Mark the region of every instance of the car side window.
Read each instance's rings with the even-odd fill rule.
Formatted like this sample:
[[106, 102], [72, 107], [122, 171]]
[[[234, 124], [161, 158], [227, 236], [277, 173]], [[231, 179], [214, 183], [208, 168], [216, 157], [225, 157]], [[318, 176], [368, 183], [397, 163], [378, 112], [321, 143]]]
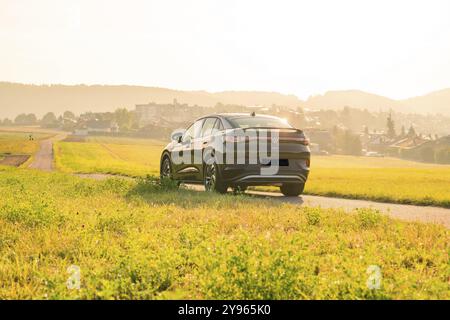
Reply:
[[214, 130], [216, 131], [220, 131], [224, 130], [224, 128], [222, 122], [218, 117], [214, 125]]
[[214, 127], [216, 120], [216, 118], [208, 118], [204, 121], [203, 126], [201, 132], [201, 137], [209, 136], [211, 133], [213, 127]]
[[194, 125], [191, 125], [185, 132], [182, 138], [182, 142], [186, 142], [192, 140], [194, 137]]
[[196, 121], [193, 126], [194, 128], [194, 133], [193, 131], [194, 137], [195, 138], [200, 138], [202, 129], [202, 125], [205, 119], [201, 119], [201, 120]]

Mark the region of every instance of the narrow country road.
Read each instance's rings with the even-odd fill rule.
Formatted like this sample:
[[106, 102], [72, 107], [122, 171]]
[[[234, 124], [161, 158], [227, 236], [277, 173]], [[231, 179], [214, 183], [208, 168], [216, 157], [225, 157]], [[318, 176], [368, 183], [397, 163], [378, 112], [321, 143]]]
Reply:
[[[358, 208], [370, 208], [378, 210], [382, 213], [396, 219], [407, 221], [415, 221], [419, 222], [441, 224], [450, 230], [450, 209], [437, 207], [408, 205], [385, 203], [371, 201], [337, 198], [318, 196], [303, 195], [299, 197], [284, 197], [281, 193], [252, 191], [247, 191], [246, 195], [263, 199], [270, 199], [282, 202], [295, 204], [301, 206], [306, 206], [326, 208], [340, 208], [350, 212]], [[202, 186], [192, 185], [188, 185], [189, 189], [201, 191], [205, 190]]]
[[60, 134], [48, 139], [41, 141], [39, 150], [34, 156], [33, 162], [29, 166], [29, 168], [34, 169], [45, 171], [53, 171], [53, 157], [54, 159], [53, 150], [53, 142], [58, 141], [65, 139], [67, 135]]
[[372, 208], [378, 210], [382, 213], [387, 215], [393, 218], [408, 221], [416, 221], [420, 222], [441, 224], [450, 230], [450, 209], [437, 207], [408, 205], [385, 203], [371, 201], [336, 198], [317, 196], [303, 195], [299, 197], [284, 197], [282, 194], [274, 193], [251, 191], [250, 194], [257, 197], [267, 197], [284, 202], [307, 206], [326, 208], [342, 208], [347, 211], [351, 211], [358, 208]]

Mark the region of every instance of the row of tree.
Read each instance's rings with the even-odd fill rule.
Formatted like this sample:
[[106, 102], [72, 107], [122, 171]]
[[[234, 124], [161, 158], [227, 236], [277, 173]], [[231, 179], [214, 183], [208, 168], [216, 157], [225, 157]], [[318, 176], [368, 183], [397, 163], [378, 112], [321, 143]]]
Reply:
[[392, 117], [392, 114], [390, 113], [387, 118], [387, 125], [386, 123], [387, 131], [387, 136], [392, 139], [399, 138], [403, 138], [408, 137], [412, 138], [417, 136], [417, 134], [413, 126], [411, 125], [408, 130], [408, 132], [407, 133], [404, 125], [403, 127], [402, 125], [400, 134], [398, 136], [395, 127], [395, 123]]
[[0, 124], [5, 126], [10, 125], [40, 125], [46, 127], [57, 127], [59, 123], [61, 123], [64, 118], [69, 119], [76, 120], [76, 116], [70, 111], [66, 111], [63, 115], [57, 118], [55, 114], [52, 112], [47, 113], [43, 118], [39, 120], [36, 115], [32, 113], [28, 114], [20, 114], [13, 120], [6, 118], [2, 120], [0, 118]]
[[11, 126], [15, 125], [20, 126], [32, 126], [39, 125], [45, 128], [59, 128], [65, 130], [72, 130], [79, 124], [83, 122], [94, 121], [111, 121], [117, 123], [121, 131], [130, 131], [135, 125], [135, 120], [134, 113], [124, 108], [118, 108], [115, 112], [95, 113], [90, 112], [77, 116], [72, 111], [66, 111], [61, 115], [57, 116], [55, 113], [51, 112], [46, 113], [41, 119], [38, 119], [36, 115], [32, 113], [28, 114], [20, 114], [13, 120], [7, 118], [2, 120], [0, 118], [0, 125], [5, 126]]

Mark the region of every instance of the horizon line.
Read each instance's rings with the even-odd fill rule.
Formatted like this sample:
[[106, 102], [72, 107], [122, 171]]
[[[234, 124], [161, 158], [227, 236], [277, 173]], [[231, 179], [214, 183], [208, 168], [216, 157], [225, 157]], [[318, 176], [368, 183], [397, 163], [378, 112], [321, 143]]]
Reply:
[[119, 84], [107, 83], [56, 83], [44, 83], [22, 82], [9, 81], [5, 80], [0, 80], [0, 84], [28, 85], [33, 86], [63, 86], [70, 87], [81, 86], [92, 87], [99, 86], [122, 87], [137, 87], [168, 90], [186, 92], [202, 92], [214, 94], [237, 92], [248, 93], [272, 93], [296, 97], [301, 102], [305, 102], [311, 98], [319, 96], [323, 96], [328, 93], [337, 92], [358, 92], [377, 96], [395, 101], [401, 101], [426, 96], [430, 94], [450, 89], [450, 86], [420, 94], [415, 95], [400, 99], [394, 98], [377, 93], [360, 89], [330, 89], [321, 93], [311, 94], [305, 99], [294, 93], [289, 93], [271, 90], [242, 90], [232, 89], [216, 91], [212, 91], [204, 89], [181, 89], [168, 87], [138, 84], [127, 84], [123, 83]]

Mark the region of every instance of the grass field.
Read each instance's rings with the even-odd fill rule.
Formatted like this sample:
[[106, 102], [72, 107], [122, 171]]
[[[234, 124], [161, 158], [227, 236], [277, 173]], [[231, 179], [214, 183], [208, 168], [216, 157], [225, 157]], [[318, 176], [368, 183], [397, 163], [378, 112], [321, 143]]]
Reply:
[[[157, 299], [180, 298], [271, 299], [430, 299], [435, 298], [450, 299], [449, 231], [440, 226], [394, 221], [371, 210], [363, 209], [347, 214], [341, 211], [303, 207], [244, 196], [222, 196], [186, 190], [175, 191], [168, 185], [159, 186], [147, 181], [138, 182], [119, 179], [100, 181], [79, 178], [62, 173], [43, 173], [31, 170], [0, 168], [0, 299], [32, 298], [37, 299]], [[379, 290], [370, 289], [373, 266], [380, 267]], [[80, 290], [73, 289], [73, 271], [80, 267]]]
[[329, 157], [313, 157], [310, 178], [307, 184], [306, 193], [310, 194], [374, 200], [388, 202], [424, 205], [432, 205], [450, 207], [450, 166], [427, 164], [392, 158], [375, 158], [344, 156], [333, 156]]
[[[392, 158], [376, 158], [345, 156], [314, 156], [312, 160], [311, 174], [305, 190], [305, 194], [321, 195], [411, 204], [450, 207], [450, 166], [427, 164]], [[160, 156], [163, 147], [163, 143], [151, 140], [108, 138], [92, 138], [86, 143], [61, 142], [56, 146], [57, 166], [60, 170], [67, 172], [92, 173], [98, 172], [133, 176], [158, 175]], [[277, 188], [259, 188], [277, 192]]]
[[132, 176], [159, 175], [159, 164], [163, 143], [154, 140], [136, 139], [96, 137], [94, 138], [89, 138], [86, 143], [68, 142], [59, 142], [55, 144], [56, 167], [61, 171], [75, 173], [99, 173], [114, 174]]
[[[15, 132], [1, 131], [0, 129], [0, 156], [7, 154], [25, 154], [30, 155], [34, 153], [38, 150], [39, 146], [39, 140], [41, 140], [50, 137], [51, 135], [47, 133], [23, 132]], [[34, 140], [29, 139], [30, 134], [33, 136]]]

